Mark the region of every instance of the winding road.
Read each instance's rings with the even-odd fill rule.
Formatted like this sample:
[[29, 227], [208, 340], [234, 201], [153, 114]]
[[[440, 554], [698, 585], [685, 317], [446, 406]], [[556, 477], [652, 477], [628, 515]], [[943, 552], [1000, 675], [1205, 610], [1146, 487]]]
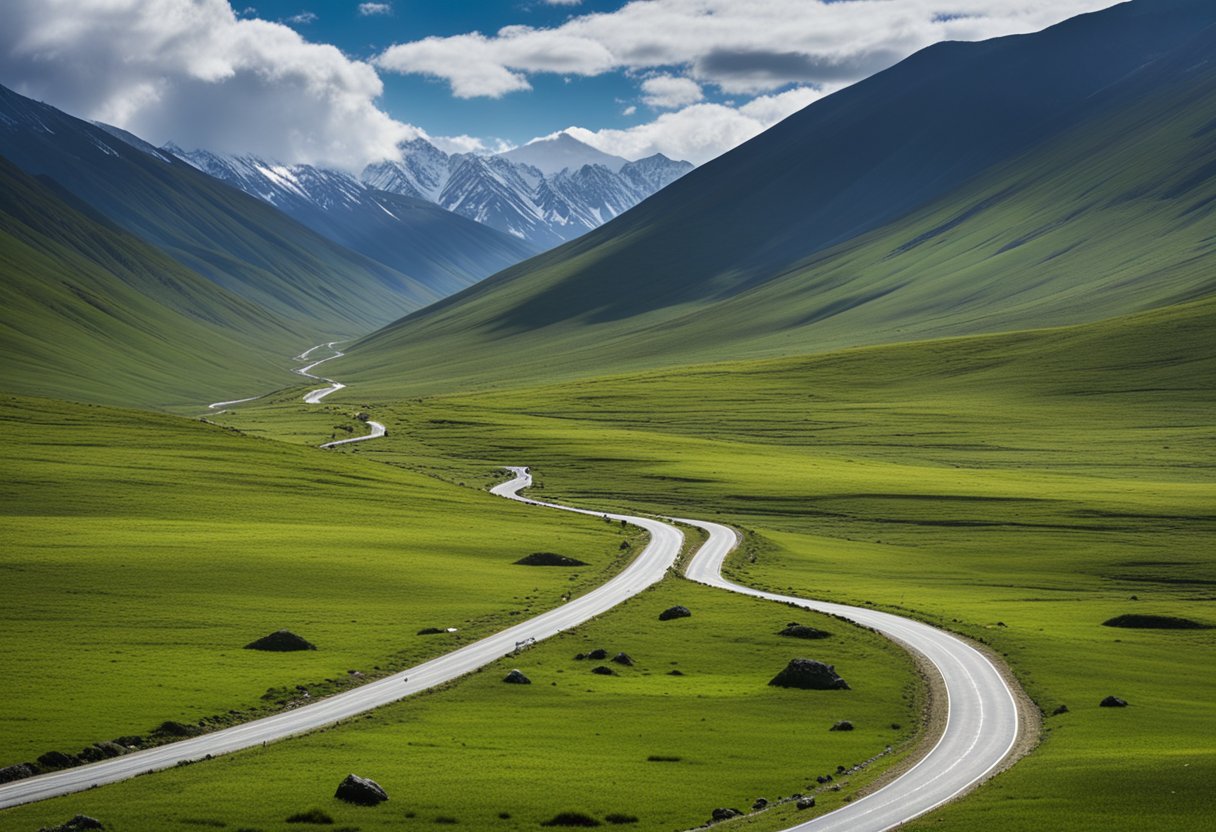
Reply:
[[1020, 733], [1017, 702], [1003, 675], [986, 656], [954, 635], [921, 622], [870, 609], [817, 601], [757, 590], [728, 581], [720, 575], [723, 562], [738, 543], [737, 533], [721, 524], [688, 519], [675, 520], [707, 531], [709, 537], [685, 570], [686, 577], [709, 586], [837, 616], [878, 631], [925, 657], [940, 672], [947, 696], [947, 724], [939, 740], [929, 753], [901, 776], [876, 791], [834, 811], [789, 828], [786, 832], [885, 832], [944, 804], [990, 776], [1012, 751]]
[[[530, 505], [622, 521], [647, 530], [651, 539], [640, 555], [609, 582], [548, 612], [432, 660], [312, 704], [208, 734], [98, 762], [0, 785], [0, 808], [11, 807], [120, 781], [142, 774], [245, 749], [316, 730], [456, 679], [514, 652], [521, 645], [541, 640], [579, 625], [607, 611], [662, 579], [675, 564], [683, 544], [683, 533], [671, 523], [644, 517], [590, 511], [531, 499], [518, 493], [533, 484], [528, 468], [511, 467], [513, 478], [490, 489], [495, 495]], [[954, 635], [928, 625], [880, 611], [775, 594], [732, 583], [721, 576], [722, 564], [739, 543], [737, 533], [725, 525], [689, 519], [673, 520], [705, 531], [708, 537], [684, 570], [689, 579], [717, 588], [842, 617], [882, 633], [925, 657], [940, 672], [947, 696], [948, 723], [934, 748], [910, 769], [875, 792], [834, 811], [789, 828], [790, 832], [885, 832], [955, 798], [991, 775], [1010, 754], [1019, 736], [1017, 701], [1001, 673], [984, 655]], [[323, 345], [336, 354], [295, 371], [329, 385], [303, 397], [313, 404], [345, 385], [309, 372], [318, 365], [341, 355], [332, 342], [312, 348], [298, 357], [302, 361]], [[384, 436], [384, 425], [369, 421], [373, 434], [324, 444], [329, 447]], [[217, 403], [212, 408], [254, 399]]]

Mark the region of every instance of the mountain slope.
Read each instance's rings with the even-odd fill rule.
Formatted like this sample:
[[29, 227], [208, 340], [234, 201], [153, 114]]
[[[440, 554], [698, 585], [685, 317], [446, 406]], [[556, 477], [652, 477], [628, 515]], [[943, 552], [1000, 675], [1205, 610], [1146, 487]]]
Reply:
[[48, 176], [117, 225], [168, 253], [178, 262], [286, 320], [296, 321], [319, 334], [349, 334], [366, 331], [436, 299], [439, 294], [411, 277], [347, 249], [311, 231], [269, 205], [213, 179], [181, 161], [143, 151], [104, 130], [0, 87], [0, 153], [29, 174]]
[[266, 201], [322, 236], [416, 279], [443, 297], [537, 253], [537, 247], [445, 210], [426, 200], [374, 190], [348, 174], [307, 165], [282, 165], [251, 156], [231, 156], [167, 146], [163, 148], [207, 174]]
[[109, 223], [48, 183], [37, 181], [0, 157], [0, 333], [0, 352], [6, 357], [0, 370], [0, 391], [100, 402], [162, 406], [197, 406], [231, 394], [279, 386], [291, 378], [280, 363], [261, 357], [290, 354], [306, 342], [307, 335], [294, 332], [270, 315], [182, 267], [167, 256]]
[[[1035, 35], [932, 47], [883, 73], [815, 104], [730, 154], [694, 172], [610, 224], [371, 336], [351, 350], [343, 370], [353, 380], [393, 389], [391, 365], [426, 366], [407, 381], [412, 389], [451, 389], [459, 384], [490, 384], [507, 368], [524, 380], [745, 356], [802, 353], [849, 345], [1071, 323], [1172, 303], [1214, 290], [1210, 215], [1216, 202], [1216, 151], [1210, 141], [1216, 118], [1216, 68], [1206, 61], [1216, 48], [1216, 10], [1196, 0], [1133, 3], [1074, 19]], [[492, 355], [475, 358], [491, 342]]]

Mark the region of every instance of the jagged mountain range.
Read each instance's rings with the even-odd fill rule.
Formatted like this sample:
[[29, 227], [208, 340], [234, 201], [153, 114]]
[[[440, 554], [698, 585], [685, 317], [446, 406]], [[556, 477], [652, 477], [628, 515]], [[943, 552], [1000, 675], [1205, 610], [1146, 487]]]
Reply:
[[[423, 138], [401, 144], [402, 159], [369, 165], [360, 176], [365, 185], [384, 191], [431, 201], [446, 209], [546, 249], [575, 238], [611, 220], [693, 169], [691, 163], [672, 160], [661, 154], [631, 162], [604, 154], [564, 134], [554, 139], [534, 143], [498, 156], [445, 153]], [[547, 158], [542, 167], [524, 160], [538, 161]], [[556, 171], [555, 167], [566, 162], [572, 163]]]

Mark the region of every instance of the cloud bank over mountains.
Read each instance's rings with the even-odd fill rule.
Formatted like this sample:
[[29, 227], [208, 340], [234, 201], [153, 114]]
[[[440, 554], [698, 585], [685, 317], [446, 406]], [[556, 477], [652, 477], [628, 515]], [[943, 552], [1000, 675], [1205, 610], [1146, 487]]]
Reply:
[[[511, 25], [491, 34], [471, 32], [398, 44], [365, 61], [350, 57], [332, 45], [309, 42], [288, 25], [239, 15], [226, 0], [5, 0], [5, 25], [0, 28], [0, 82], [80, 116], [116, 124], [158, 143], [168, 139], [225, 152], [248, 152], [273, 158], [357, 170], [366, 163], [394, 157], [398, 142], [428, 135], [404, 113], [389, 114], [377, 103], [384, 89], [380, 72], [417, 74], [443, 80], [458, 99], [530, 94], [532, 76], [546, 72], [570, 77], [622, 73], [636, 85], [637, 97], [625, 109], [650, 120], [622, 130], [572, 125], [569, 133], [607, 152], [633, 158], [658, 152], [700, 163], [749, 138], [813, 100], [890, 65], [930, 43], [946, 39], [972, 39], [1036, 30], [1078, 13], [1111, 5], [1110, 0], [913, 0], [650, 0], [628, 3], [612, 13], [578, 14], [578, 3], [552, 2], [572, 9], [564, 23], [550, 28]], [[491, 147], [486, 137], [428, 137], [450, 147]], [[346, 14], [388, 15], [392, 4], [352, 3]]]

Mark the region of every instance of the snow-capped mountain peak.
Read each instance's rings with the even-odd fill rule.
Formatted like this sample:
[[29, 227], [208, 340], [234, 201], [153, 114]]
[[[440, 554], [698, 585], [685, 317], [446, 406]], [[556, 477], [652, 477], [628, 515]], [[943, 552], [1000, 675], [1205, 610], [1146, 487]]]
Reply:
[[367, 187], [430, 200], [453, 212], [546, 248], [565, 242], [605, 223], [692, 169], [688, 162], [675, 162], [660, 154], [634, 162], [605, 154], [564, 134], [552, 139], [541, 140], [510, 152], [487, 157], [470, 154], [447, 154], [421, 138], [400, 145], [401, 158], [367, 166], [360, 177]]

